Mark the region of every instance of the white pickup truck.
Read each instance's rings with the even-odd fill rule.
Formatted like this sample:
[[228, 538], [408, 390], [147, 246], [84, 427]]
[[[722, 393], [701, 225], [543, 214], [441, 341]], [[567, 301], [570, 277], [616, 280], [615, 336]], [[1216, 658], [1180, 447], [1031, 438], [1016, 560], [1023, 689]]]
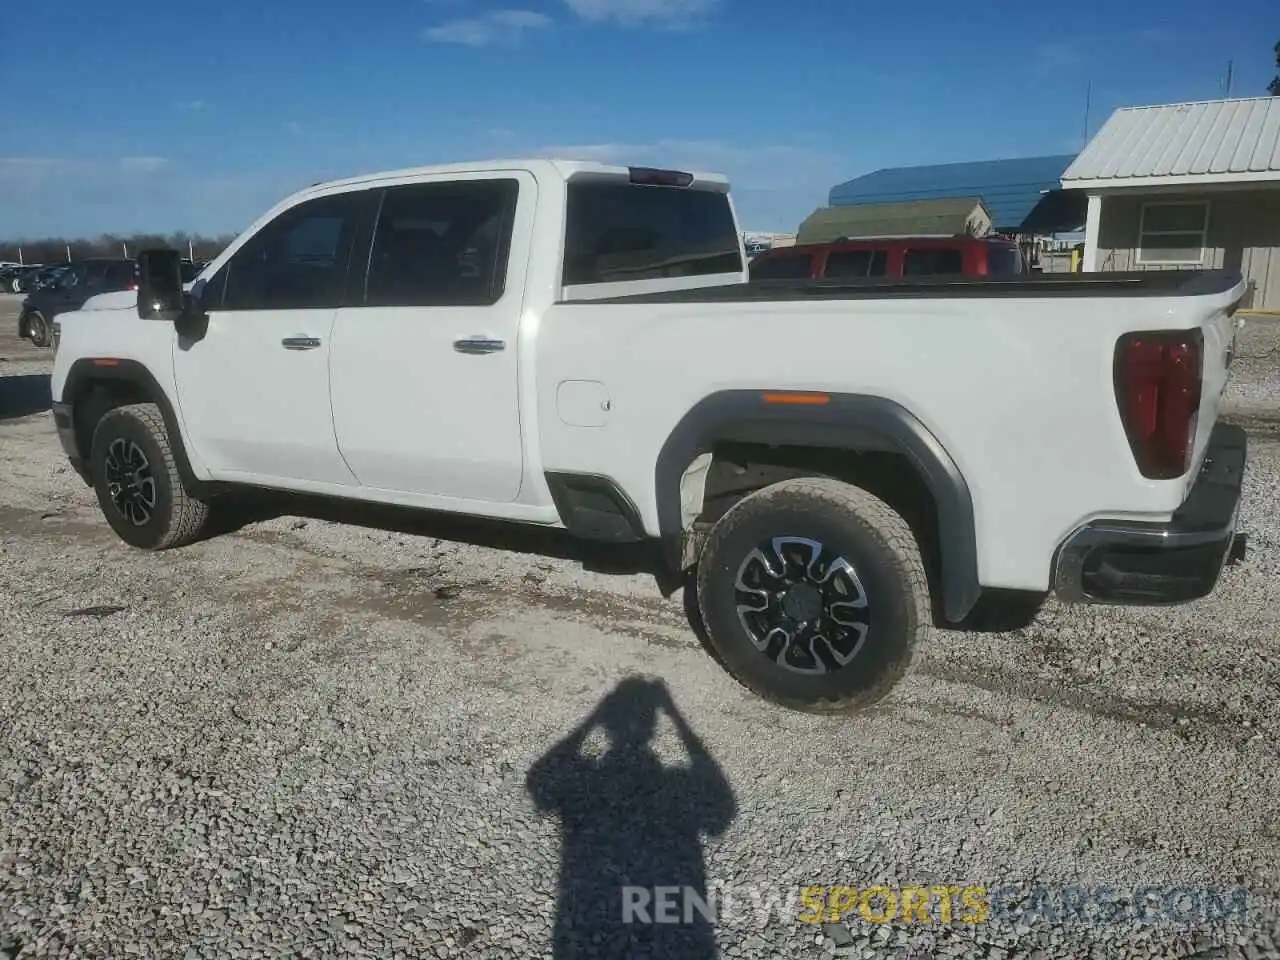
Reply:
[[669, 573], [693, 585], [714, 654], [748, 688], [796, 710], [859, 708], [891, 689], [936, 617], [962, 622], [985, 590], [1034, 591], [1072, 601], [1155, 604], [1193, 600], [1213, 590], [1234, 540], [1246, 450], [1244, 432], [1216, 421], [1232, 355], [1240, 277], [1212, 272], [751, 283], [727, 182], [715, 175], [581, 162], [534, 160], [405, 170], [316, 185], [280, 202], [183, 288], [178, 254], [152, 250], [140, 257], [140, 290], [123, 305], [62, 315], [52, 386], [55, 424], [72, 465], [96, 490], [107, 521], [127, 544], [157, 550], [193, 542], [220, 501], [250, 486], [556, 527], [591, 541], [661, 543]]

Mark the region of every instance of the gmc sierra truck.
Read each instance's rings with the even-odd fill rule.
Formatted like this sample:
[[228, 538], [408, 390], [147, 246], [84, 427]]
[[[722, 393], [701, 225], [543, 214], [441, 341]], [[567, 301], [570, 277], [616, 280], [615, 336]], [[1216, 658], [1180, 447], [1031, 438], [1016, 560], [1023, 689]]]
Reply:
[[1231, 358], [1241, 278], [1218, 272], [751, 282], [727, 180], [716, 175], [572, 161], [534, 160], [400, 170], [313, 186], [281, 201], [187, 284], [176, 253], [150, 250], [139, 257], [139, 291], [62, 316], [53, 377], [54, 422], [71, 464], [96, 491], [106, 520], [126, 544], [155, 551], [195, 541], [220, 503], [251, 487], [558, 527], [590, 541], [659, 543], [670, 573], [694, 587], [713, 654], [746, 687], [789, 708], [817, 711], [865, 707], [890, 691], [936, 618], [963, 622], [985, 590], [1031, 591], [1073, 601], [1133, 604], [1187, 602], [1213, 591], [1233, 543], [1246, 453], [1243, 431], [1216, 421]]

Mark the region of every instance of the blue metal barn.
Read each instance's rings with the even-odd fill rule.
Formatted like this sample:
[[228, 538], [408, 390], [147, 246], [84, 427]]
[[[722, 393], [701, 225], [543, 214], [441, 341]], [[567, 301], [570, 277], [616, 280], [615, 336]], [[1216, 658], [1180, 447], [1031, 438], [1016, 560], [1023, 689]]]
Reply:
[[828, 203], [832, 206], [875, 204], [948, 198], [980, 197], [992, 215], [994, 230], [1006, 233], [1046, 233], [1076, 230], [1083, 226], [1086, 210], [1086, 199], [1076, 193], [1062, 191], [1060, 177], [1075, 158], [1074, 154], [882, 169], [842, 183], [831, 189]]

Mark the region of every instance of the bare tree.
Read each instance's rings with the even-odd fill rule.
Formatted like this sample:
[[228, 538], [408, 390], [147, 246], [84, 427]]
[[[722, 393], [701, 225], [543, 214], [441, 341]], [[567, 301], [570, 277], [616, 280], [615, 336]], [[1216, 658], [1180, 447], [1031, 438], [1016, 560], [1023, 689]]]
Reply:
[[[1280, 74], [1277, 74], [1271, 82], [1268, 88], [1270, 95], [1275, 96], [1280, 96]], [[1276, 66], [1280, 69], [1280, 41], [1277, 41], [1274, 50]]]
[[234, 235], [211, 237], [185, 232], [176, 232], [170, 235], [152, 234], [123, 234], [105, 233], [93, 239], [85, 238], [50, 237], [0, 241], [0, 262], [16, 262], [54, 264], [68, 260], [68, 252], [72, 260], [88, 257], [135, 257], [143, 249], [157, 247], [175, 249], [198, 260], [212, 259], [234, 239]]

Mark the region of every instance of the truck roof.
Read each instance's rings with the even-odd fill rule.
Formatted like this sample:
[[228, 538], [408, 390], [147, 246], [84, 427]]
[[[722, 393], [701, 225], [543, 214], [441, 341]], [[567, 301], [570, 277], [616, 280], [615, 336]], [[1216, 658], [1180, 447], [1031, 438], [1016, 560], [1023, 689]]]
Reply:
[[[419, 177], [474, 173], [505, 169], [526, 169], [565, 179], [577, 174], [588, 173], [626, 178], [632, 168], [628, 165], [608, 164], [593, 160], [541, 157], [500, 159], [406, 168], [369, 173], [315, 184], [302, 190], [299, 194], [328, 191], [336, 187], [356, 186], [389, 180]], [[683, 170], [693, 176], [693, 183], [704, 186], [717, 185], [728, 188], [728, 179], [724, 175], [701, 171]]]

